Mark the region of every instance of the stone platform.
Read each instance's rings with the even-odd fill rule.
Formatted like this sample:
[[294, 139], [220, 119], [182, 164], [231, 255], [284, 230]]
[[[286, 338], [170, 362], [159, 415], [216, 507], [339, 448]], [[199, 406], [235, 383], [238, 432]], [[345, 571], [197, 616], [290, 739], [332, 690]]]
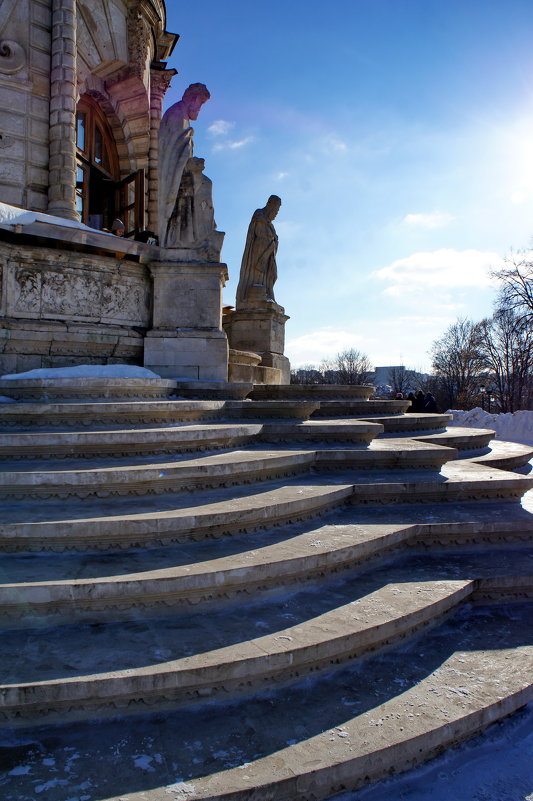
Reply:
[[533, 457], [533, 448], [493, 440], [493, 431], [447, 427], [448, 415], [406, 414], [396, 401], [371, 403], [367, 387], [321, 398], [315, 390], [258, 387], [251, 400], [128, 400], [20, 402], [0, 406], [0, 470], [2, 577], [0, 584], [3, 678], [0, 693], [0, 744], [4, 749], [3, 799], [29, 801], [39, 791], [59, 801], [85, 796], [112, 801], [161, 801], [172, 798], [266, 801], [317, 801], [406, 769], [471, 736], [533, 699], [533, 516], [519, 501], [533, 486], [533, 477], [515, 473]]

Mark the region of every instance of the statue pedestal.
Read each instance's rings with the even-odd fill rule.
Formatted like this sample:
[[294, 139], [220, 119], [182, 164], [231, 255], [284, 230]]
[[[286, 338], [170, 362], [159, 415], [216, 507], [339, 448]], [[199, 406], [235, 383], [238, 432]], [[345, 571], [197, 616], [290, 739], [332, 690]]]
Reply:
[[225, 316], [224, 325], [231, 348], [240, 351], [253, 351], [261, 356], [261, 366], [266, 367], [273, 367], [281, 371], [281, 383], [286, 384], [290, 383], [290, 361], [284, 356], [285, 332], [285, 323], [289, 318], [285, 313], [283, 308], [274, 302], [256, 301], [252, 300]]
[[163, 377], [180, 380], [227, 381], [228, 373], [228, 342], [222, 327], [222, 289], [228, 277], [227, 266], [219, 262], [182, 262], [172, 260], [172, 250], [161, 251], [169, 259], [153, 262], [148, 265], [153, 278], [154, 290], [153, 329], [147, 332], [144, 344], [144, 366]]

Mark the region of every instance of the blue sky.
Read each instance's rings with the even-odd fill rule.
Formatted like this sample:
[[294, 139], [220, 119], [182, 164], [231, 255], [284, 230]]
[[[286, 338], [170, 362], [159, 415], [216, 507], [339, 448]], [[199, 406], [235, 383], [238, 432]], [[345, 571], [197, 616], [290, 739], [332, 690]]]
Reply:
[[272, 0], [268, 3], [205, 0], [197, 6], [167, 0], [167, 28], [181, 35], [169, 64], [179, 70], [166, 97], [166, 106], [178, 100], [190, 82], [205, 82], [212, 95], [195, 124], [195, 154], [206, 159], [205, 173], [214, 181], [215, 217], [226, 238], [222, 256], [231, 274], [223, 299], [233, 304], [247, 227], [251, 215], [274, 192], [284, 201], [275, 225], [279, 234], [277, 300], [291, 317], [286, 329], [286, 352], [294, 366], [317, 362], [349, 346], [365, 351], [375, 365], [396, 364], [428, 369], [430, 344], [460, 315], [478, 319], [490, 314], [495, 286], [488, 274], [509, 252], [530, 246], [533, 226], [533, 3], [524, 0], [332, 0], [328, 3], [298, 0]]

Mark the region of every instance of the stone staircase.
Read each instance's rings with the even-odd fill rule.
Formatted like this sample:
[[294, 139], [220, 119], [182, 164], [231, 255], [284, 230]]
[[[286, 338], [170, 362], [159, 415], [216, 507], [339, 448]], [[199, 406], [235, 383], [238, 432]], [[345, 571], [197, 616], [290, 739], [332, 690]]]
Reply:
[[0, 406], [0, 496], [2, 500], [0, 599], [3, 677], [0, 692], [1, 797], [9, 801], [92, 799], [160, 801], [171, 798], [276, 801], [326, 799], [424, 761], [510, 714], [533, 698], [533, 516], [519, 501], [533, 485], [529, 475], [513, 473], [533, 457], [533, 448], [493, 441], [493, 431], [447, 427], [447, 415], [406, 414], [404, 401], [371, 401], [369, 388], [353, 388], [337, 393], [302, 387], [259, 387], [249, 400], [176, 400], [26, 401]]

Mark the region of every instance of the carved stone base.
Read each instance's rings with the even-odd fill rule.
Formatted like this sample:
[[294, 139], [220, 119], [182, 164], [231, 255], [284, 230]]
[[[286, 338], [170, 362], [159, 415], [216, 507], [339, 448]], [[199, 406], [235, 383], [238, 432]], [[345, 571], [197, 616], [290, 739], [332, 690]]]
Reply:
[[265, 368], [274, 368], [279, 371], [279, 383], [286, 384], [290, 383], [290, 362], [284, 355], [285, 323], [289, 318], [285, 313], [283, 308], [275, 303], [256, 303], [250, 303], [245, 307], [226, 314], [224, 318], [224, 326], [231, 348], [240, 351], [251, 351], [261, 355], [261, 366]]
[[144, 349], [144, 365], [164, 378], [207, 381], [228, 381], [228, 342], [221, 325], [222, 311], [222, 288], [227, 278], [227, 265], [215, 262], [196, 263], [172, 261], [173, 250], [161, 251], [169, 258], [164, 261], [152, 262], [149, 266], [154, 282], [154, 292], [153, 329], [146, 334]]

